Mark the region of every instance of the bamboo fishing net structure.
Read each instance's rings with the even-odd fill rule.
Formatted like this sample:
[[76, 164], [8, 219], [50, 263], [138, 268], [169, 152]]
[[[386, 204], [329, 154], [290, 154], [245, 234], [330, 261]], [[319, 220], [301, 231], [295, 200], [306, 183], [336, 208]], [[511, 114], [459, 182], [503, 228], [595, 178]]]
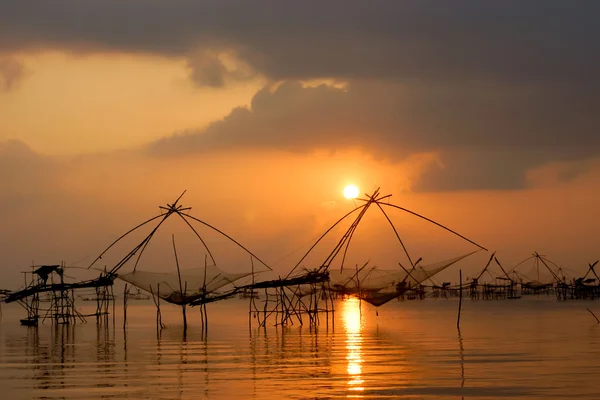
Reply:
[[[250, 299], [250, 321], [257, 318], [259, 326], [265, 326], [270, 317], [275, 320], [275, 325], [283, 325], [296, 323], [303, 324], [303, 316], [307, 316], [311, 325], [319, 323], [319, 315], [324, 314], [329, 321], [329, 314], [334, 312], [334, 298], [338, 296], [354, 296], [376, 307], [382, 306], [390, 301], [411, 291], [416, 291], [422, 283], [457, 262], [478, 251], [487, 249], [439, 223], [405, 208], [389, 203], [390, 195], [381, 195], [378, 188], [372, 194], [355, 200], [363, 203], [343, 216], [321, 235], [285, 277], [270, 282], [254, 283], [248, 288], [265, 290], [261, 294], [264, 298], [262, 309], [257, 306], [255, 298]], [[410, 255], [404, 242], [385, 208], [399, 210], [422, 219], [452, 233], [477, 247], [475, 251], [428, 266], [419, 266]], [[369, 266], [367, 261], [361, 268], [347, 268], [347, 255], [358, 226], [370, 209], [375, 209], [383, 214], [410, 265], [407, 269], [399, 263], [400, 269], [389, 270]], [[350, 219], [350, 224], [325, 258], [316, 268], [308, 269], [299, 267], [318, 244], [341, 223]], [[339, 268], [331, 268], [335, 264], [339, 264]]]
[[[571, 283], [567, 273], [564, 269], [543, 255], [535, 251], [532, 255], [519, 262], [512, 269], [505, 269], [493, 253], [483, 269], [469, 284], [471, 299], [495, 300], [502, 299], [518, 299], [523, 296], [538, 295], [556, 295], [558, 299], [565, 299], [574, 298], [579, 295], [585, 296], [594, 294], [593, 285], [587, 286], [583, 283], [588, 275], [584, 276], [581, 280]], [[589, 283], [596, 282], [593, 278]], [[592, 271], [594, 266], [590, 264]], [[495, 266], [497, 270], [493, 271]]]
[[469, 295], [472, 300], [482, 299], [486, 300], [509, 299], [517, 299], [521, 297], [517, 276], [513, 273], [509, 274], [504, 268], [496, 256], [496, 252], [493, 252], [482, 270], [473, 278], [469, 284]]
[[[239, 280], [255, 274], [254, 270], [238, 273], [229, 273], [218, 266], [212, 251], [204, 237], [200, 233], [198, 225], [205, 227], [223, 237], [251, 256], [252, 263], [255, 259], [266, 268], [271, 271], [269, 266], [240, 243], [224, 232], [202, 220], [193, 216], [188, 212], [192, 209], [179, 204], [184, 192], [171, 204], [159, 207], [161, 213], [139, 224], [122, 235], [113, 242], [92, 262], [88, 268], [93, 268], [101, 260], [122, 240], [144, 227], [150, 227], [150, 232], [139, 242], [115, 263], [106, 273], [110, 276], [119, 279], [150, 294], [157, 308], [157, 325], [162, 326], [160, 311], [160, 300], [180, 306], [182, 310], [184, 332], [187, 327], [187, 319], [186, 308], [190, 306], [199, 306], [204, 331], [208, 325], [206, 304], [232, 297], [240, 291], [241, 287], [235, 285]], [[172, 242], [175, 266], [168, 271], [155, 272], [138, 268], [141, 264], [142, 258], [152, 240], [163, 225], [169, 218], [179, 218], [200, 243], [206, 253], [203, 267], [196, 267], [181, 271], [174, 233], [172, 237]]]

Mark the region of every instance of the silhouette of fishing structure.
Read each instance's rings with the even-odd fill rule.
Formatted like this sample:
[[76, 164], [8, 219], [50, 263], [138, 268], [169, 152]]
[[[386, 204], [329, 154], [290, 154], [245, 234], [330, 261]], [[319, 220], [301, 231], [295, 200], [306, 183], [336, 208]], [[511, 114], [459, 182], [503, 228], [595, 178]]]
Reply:
[[[567, 280], [561, 268], [553, 262], [544, 256], [534, 252], [532, 255], [516, 265], [510, 272], [516, 276], [520, 284], [522, 295], [539, 295], [541, 294], [552, 295], [554, 291], [554, 287], [558, 284]], [[533, 261], [533, 265], [527, 272], [520, 272], [528, 261]]]
[[[372, 195], [365, 194], [365, 198], [355, 199], [363, 203], [342, 217], [321, 235], [285, 278], [271, 282], [253, 283], [247, 287], [253, 289], [265, 287], [263, 308], [259, 309], [254, 299], [251, 300], [250, 315], [259, 321], [259, 326], [264, 326], [269, 317], [274, 315], [277, 319], [276, 325], [284, 325], [296, 321], [302, 324], [302, 315], [308, 315], [311, 324], [319, 323], [319, 314], [324, 314], [327, 318], [334, 310], [334, 297], [354, 296], [378, 308], [396, 298], [418, 294], [422, 298], [424, 292], [421, 284], [451, 265], [484, 248], [456, 232], [428, 218], [389, 202], [390, 195], [381, 195], [378, 188]], [[476, 251], [426, 267], [418, 265], [421, 259], [414, 262], [385, 208], [394, 208], [418, 217], [436, 225], [478, 247]], [[407, 269], [399, 262], [400, 270], [385, 270], [375, 266], [369, 266], [368, 260], [362, 267], [348, 268], [346, 258], [353, 238], [359, 224], [371, 208], [379, 210], [388, 222], [410, 265]], [[350, 226], [341, 236], [334, 247], [318, 268], [307, 270], [299, 277], [290, 278], [316, 246], [337, 226], [347, 219], [351, 219]], [[333, 262], [339, 262], [339, 269], [332, 268]], [[300, 282], [305, 278], [310, 278], [312, 282]]]
[[[191, 207], [184, 207], [180, 203], [183, 193], [171, 204], [159, 207], [160, 213], [129, 230], [109, 245], [87, 268], [99, 271], [98, 278], [72, 282], [65, 280], [65, 265], [39, 265], [24, 273], [25, 287], [16, 291], [2, 290], [0, 301], [8, 303], [17, 302], [26, 310], [28, 316], [20, 321], [25, 325], [35, 325], [48, 319], [57, 324], [84, 322], [86, 317], [95, 316], [100, 321], [107, 318], [115, 299], [113, 288], [115, 278], [126, 282], [123, 294], [124, 326], [126, 326], [128, 299], [152, 298], [157, 310], [157, 329], [162, 330], [161, 301], [181, 307], [184, 333], [187, 328], [187, 307], [199, 307], [203, 332], [208, 329], [207, 304], [239, 296], [249, 301], [249, 326], [256, 321], [262, 328], [270, 321], [277, 326], [308, 322], [311, 326], [319, 324], [323, 315], [328, 322], [335, 311], [334, 299], [351, 295], [378, 308], [394, 299], [450, 298], [459, 296], [463, 290], [473, 299], [517, 299], [523, 296], [556, 293], [557, 299], [595, 299], [600, 297], [600, 279], [595, 270], [598, 261], [590, 263], [586, 275], [571, 281], [561, 267], [536, 252], [507, 271], [493, 252], [482, 270], [470, 281], [453, 286], [450, 282], [437, 283], [434, 277], [448, 267], [485, 248], [440, 223], [390, 202], [391, 195], [381, 195], [378, 188], [370, 195], [355, 200], [362, 203], [343, 216], [321, 235], [286, 275], [268, 280], [258, 279], [265, 271], [274, 271], [257, 256], [226, 233], [190, 214]], [[422, 257], [414, 261], [387, 210], [398, 210], [424, 220], [455, 235], [477, 247], [475, 251], [431, 265], [421, 265]], [[205, 250], [204, 266], [181, 271], [175, 236], [171, 235], [175, 269], [169, 272], [151, 272], [138, 267], [147, 248], [161, 226], [171, 217], [177, 218], [187, 226]], [[366, 262], [349, 266], [347, 256], [358, 227], [369, 210], [379, 211], [384, 217], [408, 262], [406, 266], [399, 262], [397, 269], [383, 269]], [[231, 273], [219, 268], [212, 252], [197, 225], [210, 229], [234, 244], [250, 256], [250, 266], [246, 272]], [[115, 245], [144, 226], [151, 231], [125, 253], [111, 268], [96, 266]], [[350, 223], [316, 268], [307, 268], [302, 265], [314, 249], [344, 221]], [[95, 313], [84, 315], [75, 308], [75, 298], [97, 302]], [[533, 261], [533, 275], [521, 272], [527, 261]], [[85, 297], [75, 292], [93, 289], [93, 294]], [[132, 270], [126, 272], [124, 266], [133, 266]]]
[[519, 283], [515, 280], [514, 275], [509, 274], [504, 268], [498, 259], [495, 252], [493, 252], [484, 267], [471, 281], [468, 288], [470, 298], [474, 300], [479, 299], [487, 300], [510, 299], [520, 299], [521, 295], [518, 287]]
[[565, 280], [557, 285], [556, 292], [558, 300], [592, 300], [600, 298], [600, 279], [596, 273], [595, 268], [599, 261], [599, 259], [593, 263], [589, 263], [587, 272], [581, 277], [574, 279], [570, 283]]
[[[357, 200], [363, 203], [342, 217], [323, 234], [285, 276], [269, 280], [258, 280], [261, 274], [272, 269], [256, 255], [226, 233], [190, 214], [191, 207], [184, 207], [179, 203], [185, 192], [172, 203], [159, 207], [160, 213], [129, 230], [110, 244], [86, 269], [99, 270], [99, 278], [70, 283], [64, 280], [64, 266], [56, 265], [41, 266], [30, 273], [31, 278], [24, 289], [6, 294], [5, 302], [19, 302], [29, 314], [21, 323], [35, 325], [41, 316], [40, 294], [51, 293], [51, 304], [43, 318], [52, 317], [55, 322], [68, 324], [86, 319], [75, 307], [76, 290], [93, 288], [96, 294], [87, 299], [97, 301], [96, 317], [108, 316], [111, 303], [114, 309], [113, 283], [116, 278], [127, 283], [123, 294], [124, 322], [126, 327], [128, 297], [132, 287], [149, 293], [157, 309], [157, 329], [162, 329], [161, 301], [181, 306], [184, 332], [187, 328], [187, 307], [199, 307], [203, 331], [208, 329], [207, 304], [242, 294], [249, 294], [249, 324], [256, 318], [259, 326], [265, 326], [271, 319], [275, 325], [304, 324], [306, 317], [310, 325], [318, 325], [322, 314], [327, 320], [334, 311], [334, 298], [342, 296], [354, 296], [377, 307], [401, 296], [424, 296], [422, 283], [473, 252], [427, 267], [422, 266], [411, 257], [395, 226], [385, 210], [391, 208], [398, 209], [434, 224], [473, 244], [480, 249], [484, 248], [452, 230], [428, 218], [389, 202], [390, 195], [380, 195], [378, 188], [373, 194]], [[378, 209], [386, 218], [409, 263], [406, 268], [399, 262], [399, 270], [384, 270], [366, 263], [361, 267], [347, 268], [346, 257], [357, 227], [370, 208]], [[172, 234], [172, 242], [175, 270], [170, 272], [151, 272], [138, 267], [147, 248], [161, 226], [171, 217], [179, 218], [193, 233], [205, 250], [204, 267], [181, 271], [175, 238]], [[250, 255], [250, 271], [231, 274], [219, 268], [211, 250], [197, 228], [198, 224], [218, 233]], [[311, 270], [300, 265], [315, 247], [344, 220], [351, 220], [350, 225], [324, 260]], [[143, 227], [150, 228], [150, 232], [112, 266], [101, 269], [96, 266], [120, 241]], [[238, 284], [244, 278], [251, 278], [251, 283]], [[255, 261], [262, 265], [261, 269], [255, 270]], [[339, 269], [331, 268], [334, 262], [339, 263]], [[125, 266], [133, 266], [129, 272], [125, 272]]]
[[[490, 257], [487, 263], [481, 272], [469, 282], [468, 287], [471, 299], [495, 300], [502, 299], [519, 299], [525, 296], [556, 295], [559, 300], [576, 299], [594, 299], [600, 296], [600, 281], [594, 269], [597, 263], [590, 264], [587, 273], [581, 278], [571, 279], [565, 270], [543, 255], [535, 252], [509, 270], [504, 269], [494, 252]], [[492, 266], [496, 266], [500, 270], [494, 271]], [[523, 269], [529, 266], [528, 270]]]
[[[85, 321], [85, 316], [95, 316], [108, 315], [108, 306], [113, 284], [114, 277], [102, 273], [98, 278], [84, 281], [65, 282], [65, 264], [59, 265], [43, 265], [33, 266], [31, 272], [24, 272], [25, 288], [7, 293], [3, 301], [7, 303], [16, 302], [26, 310], [28, 316], [20, 321], [22, 325], [37, 326], [40, 319], [44, 321], [48, 319], [57, 324], [67, 324]], [[75, 306], [75, 291], [79, 289], [87, 289], [92, 288], [103, 295], [98, 297], [98, 307], [95, 313], [90, 315], [82, 315]], [[50, 296], [46, 298], [49, 304], [45, 309], [41, 304], [45, 299], [41, 298], [45, 294]]]
[[[198, 225], [206, 227], [222, 236], [250, 255], [252, 264], [254, 259], [269, 270], [273, 270], [266, 263], [237, 241], [222, 231], [206, 222], [195, 217], [190, 214], [191, 207], [184, 207], [179, 203], [185, 191], [172, 203], [165, 206], [159, 206], [160, 214], [149, 219], [134, 227], [118, 238], [112, 243], [92, 262], [88, 268], [93, 268], [118, 243], [141, 228], [153, 223], [150, 232], [135, 246], [130, 250], [111, 268], [106, 272], [110, 276], [119, 279], [139, 289], [149, 293], [157, 309], [157, 325], [159, 329], [163, 327], [160, 306], [161, 300], [181, 307], [184, 329], [187, 330], [187, 307], [199, 306], [203, 331], [207, 329], [208, 323], [206, 304], [229, 298], [241, 291], [241, 287], [235, 286], [235, 282], [254, 274], [254, 270], [240, 273], [229, 273], [219, 268], [212, 251], [198, 229]], [[189, 228], [206, 252], [203, 268], [197, 267], [189, 270], [181, 271], [175, 238], [172, 234], [172, 242], [175, 270], [170, 272], [159, 272], [145, 271], [138, 267], [147, 248], [161, 226], [171, 217], [179, 218]], [[134, 264], [131, 272], [124, 272], [124, 266]], [[126, 314], [127, 300], [124, 300], [124, 326], [126, 323]], [[128, 299], [130, 294], [126, 287], [123, 298]]]

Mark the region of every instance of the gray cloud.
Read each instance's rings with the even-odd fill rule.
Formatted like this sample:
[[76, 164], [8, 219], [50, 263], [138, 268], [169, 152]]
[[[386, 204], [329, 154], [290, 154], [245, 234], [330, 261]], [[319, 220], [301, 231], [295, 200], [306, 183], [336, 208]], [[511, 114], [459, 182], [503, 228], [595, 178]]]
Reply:
[[15, 88], [26, 75], [26, 70], [23, 64], [19, 61], [14, 58], [10, 57], [0, 57], [0, 92], [7, 92]]
[[[600, 17], [600, 2], [577, 0], [566, 3], [560, 0], [483, 2], [476, 0], [461, 0], [440, 3], [434, 0], [395, 1], [377, 0], [366, 3], [358, 0], [306, 1], [301, 2], [262, 0], [251, 2], [178, 0], [169, 2], [133, 0], [124, 3], [120, 1], [88, 1], [62, 0], [46, 3], [18, 0], [3, 0], [0, 15], [0, 49], [6, 51], [52, 47], [78, 51], [121, 51], [160, 54], [167, 56], [188, 56], [198, 49], [221, 51], [233, 50], [254, 70], [276, 80], [323, 77], [453, 81], [536, 82], [583, 85], [597, 80], [597, 72], [600, 68], [600, 26], [596, 23]], [[206, 79], [208, 83], [220, 83], [213, 77]]]
[[443, 168], [430, 170], [418, 187], [422, 190], [444, 190], [482, 188], [513, 188], [525, 185], [525, 170], [550, 162], [597, 156], [600, 152], [600, 119], [590, 107], [582, 107], [576, 96], [570, 96], [568, 90], [512, 90], [500, 87], [463, 86], [459, 88], [433, 86], [425, 84], [406, 85], [355, 83], [342, 90], [328, 86], [304, 87], [298, 83], [287, 82], [273, 89], [266, 87], [255, 95], [249, 108], [237, 108], [226, 117], [203, 130], [181, 133], [153, 143], [150, 147], [151, 153], [161, 155], [179, 155], [200, 152], [266, 148], [305, 151], [317, 148], [330, 149], [361, 147], [379, 156], [398, 161], [413, 153], [434, 151], [441, 154]]
[[227, 54], [220, 55], [219, 53], [212, 51], [198, 51], [188, 57], [188, 66], [191, 70], [190, 77], [195, 84], [200, 87], [205, 86], [215, 88], [224, 87], [230, 81], [244, 81], [256, 76], [243, 62], [237, 62], [238, 65], [226, 65], [226, 61], [221, 58], [226, 57], [235, 58]]
[[223, 64], [218, 58], [213, 56], [214, 57], [203, 57], [195, 62], [190, 62], [189, 64], [192, 71], [191, 76], [192, 80], [200, 86], [219, 87], [223, 87], [225, 83], [225, 75], [227, 74], [227, 70]]
[[[22, 0], [3, 0], [0, 4], [0, 52], [54, 48], [77, 52], [113, 51], [156, 54], [168, 57], [187, 57], [191, 80], [201, 86], [218, 87], [259, 74], [277, 82], [331, 77], [351, 82], [347, 91], [322, 86], [309, 89], [287, 82], [271, 93], [265, 88], [253, 98], [251, 109], [239, 108], [201, 132], [186, 132], [153, 144], [150, 150], [156, 154], [180, 154], [188, 152], [254, 148], [298, 150], [360, 146], [384, 157], [400, 159], [420, 150], [441, 153], [443, 168], [430, 170], [421, 184], [421, 190], [494, 187], [521, 187], [524, 183], [524, 170], [551, 162], [598, 155], [600, 122], [595, 109], [600, 102], [600, 23], [600, 3], [592, 0], [550, 1], [509, 0], [498, 2], [463, 0], [440, 2], [435, 0], [373, 1], [344, 0], [288, 2], [261, 0], [251, 2], [178, 0], [170, 2], [156, 0], [92, 1], [59, 0], [51, 3]], [[228, 66], [222, 55], [234, 55], [241, 67]]]

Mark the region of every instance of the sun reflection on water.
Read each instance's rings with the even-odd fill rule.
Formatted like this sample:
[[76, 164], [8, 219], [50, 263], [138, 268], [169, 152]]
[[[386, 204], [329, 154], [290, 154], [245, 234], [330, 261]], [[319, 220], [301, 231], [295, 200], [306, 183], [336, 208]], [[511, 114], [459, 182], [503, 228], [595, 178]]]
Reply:
[[342, 304], [342, 311], [343, 323], [346, 333], [346, 345], [347, 353], [346, 358], [348, 362], [347, 369], [349, 381], [348, 382], [349, 390], [354, 391], [363, 391], [362, 365], [363, 361], [362, 354], [362, 326], [360, 305], [360, 301], [355, 298], [348, 298]]

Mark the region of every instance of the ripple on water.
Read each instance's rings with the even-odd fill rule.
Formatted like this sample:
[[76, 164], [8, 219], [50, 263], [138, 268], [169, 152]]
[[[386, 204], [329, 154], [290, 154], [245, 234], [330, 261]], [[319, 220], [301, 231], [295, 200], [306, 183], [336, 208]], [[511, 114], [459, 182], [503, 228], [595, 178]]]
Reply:
[[48, 324], [33, 328], [18, 326], [19, 310], [6, 307], [0, 325], [0, 386], [6, 399], [39, 399], [160, 398], [166, 399], [219, 398], [381, 398], [432, 399], [485, 398], [496, 399], [565, 398], [600, 399], [600, 391], [594, 383], [600, 371], [596, 361], [600, 353], [600, 329], [591, 323], [586, 311], [574, 303], [568, 305], [547, 301], [542, 306], [523, 300], [516, 302], [466, 302], [461, 332], [457, 332], [454, 322], [456, 304], [452, 301], [393, 302], [385, 306], [378, 318], [370, 306], [353, 301], [338, 303], [334, 326], [248, 329], [246, 302], [232, 300], [209, 308], [210, 324], [208, 338], [202, 337], [195, 320], [184, 338], [176, 309], [165, 310], [168, 327], [158, 336], [147, 306], [130, 305], [128, 329], [124, 331], [118, 316], [107, 324], [96, 325], [95, 321], [71, 326], [54, 327]]

